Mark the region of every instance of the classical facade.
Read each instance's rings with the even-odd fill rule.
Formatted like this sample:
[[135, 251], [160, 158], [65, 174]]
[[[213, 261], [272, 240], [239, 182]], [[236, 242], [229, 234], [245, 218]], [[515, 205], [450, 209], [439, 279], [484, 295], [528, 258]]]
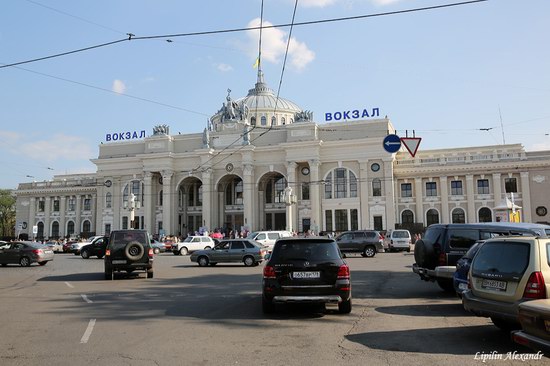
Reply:
[[181, 235], [204, 228], [208, 230], [219, 227], [237, 230], [279, 229], [325, 231], [371, 228], [386, 230], [400, 224], [415, 224], [426, 226], [433, 223], [496, 221], [510, 219], [507, 211], [519, 213], [523, 222], [550, 222], [547, 210], [550, 204], [550, 151], [526, 152], [521, 145], [506, 145], [419, 151], [413, 159], [405, 150], [392, 155], [384, 150], [382, 140], [395, 130], [388, 117], [319, 124], [314, 122], [312, 113], [285, 99], [276, 97], [259, 72], [258, 81], [245, 98], [232, 100], [230, 89], [219, 111], [211, 117], [202, 133], [172, 136], [167, 125], [155, 126], [152, 135], [140, 140], [126, 140], [100, 144], [98, 157], [92, 160], [98, 168], [96, 174], [55, 176], [52, 181], [20, 184], [17, 191], [17, 213], [18, 233], [46, 237], [106, 234], [112, 230], [130, 227], [148, 229], [152, 234]]

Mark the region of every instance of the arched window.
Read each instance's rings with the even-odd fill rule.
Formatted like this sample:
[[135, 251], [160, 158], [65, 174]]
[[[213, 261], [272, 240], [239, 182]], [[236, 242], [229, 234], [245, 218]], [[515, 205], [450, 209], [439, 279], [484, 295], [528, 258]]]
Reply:
[[74, 221], [69, 221], [67, 224], [67, 235], [70, 236], [74, 234], [75, 232], [75, 226]]
[[81, 230], [85, 233], [89, 233], [91, 230], [91, 224], [89, 220], [85, 220], [83, 223], [83, 230]]
[[452, 223], [465, 223], [465, 213], [463, 209], [459, 208], [455, 208], [452, 212]]
[[372, 195], [375, 196], [382, 196], [381, 187], [381, 183], [380, 179], [376, 178], [372, 180]]
[[128, 207], [129, 203], [130, 194], [134, 194], [136, 201], [141, 203], [141, 206], [143, 206], [144, 196], [144, 184], [137, 180], [133, 180], [124, 187], [123, 194], [123, 207]]
[[281, 176], [276, 177], [271, 177], [266, 183], [265, 195], [266, 203], [284, 203], [284, 192], [286, 185], [287, 187], [287, 182], [285, 178]]
[[43, 222], [39, 222], [37, 225], [38, 229], [37, 236], [37, 238], [43, 238], [44, 236], [44, 224]]
[[273, 126], [277, 125], [277, 120], [275, 116], [273, 116], [271, 120], [271, 125]]
[[50, 237], [53, 238], [59, 238], [59, 222], [55, 221], [52, 224], [51, 233]]
[[404, 210], [401, 215], [401, 223], [405, 224], [406, 223], [414, 223], [414, 215], [412, 211], [410, 210]]
[[265, 126], [267, 125], [267, 121], [266, 116], [262, 116], [261, 119], [261, 126]]
[[325, 188], [325, 199], [340, 198], [353, 198], [358, 196], [358, 188], [357, 179], [354, 173], [350, 170], [346, 168], [337, 168], [328, 173], [324, 180]]
[[111, 208], [112, 206], [112, 195], [109, 191], [106, 195], [105, 202], [106, 208]]
[[479, 222], [492, 222], [492, 214], [490, 209], [486, 207], [481, 207], [478, 213], [479, 218]]
[[225, 197], [226, 205], [243, 205], [243, 183], [242, 178], [236, 177], [226, 185], [225, 190]]
[[426, 226], [430, 226], [430, 225], [439, 223], [439, 214], [437, 210], [435, 209], [429, 209], [426, 214]]
[[284, 125], [286, 124], [286, 120], [285, 117], [282, 117], [281, 120], [281, 124]]

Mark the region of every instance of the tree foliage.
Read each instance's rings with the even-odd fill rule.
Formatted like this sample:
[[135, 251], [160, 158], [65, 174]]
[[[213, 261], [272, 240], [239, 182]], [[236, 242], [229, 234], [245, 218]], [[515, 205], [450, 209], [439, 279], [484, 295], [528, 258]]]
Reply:
[[7, 236], [14, 236], [16, 216], [16, 199], [13, 194], [12, 190], [4, 189], [0, 189], [0, 236], [6, 237]]

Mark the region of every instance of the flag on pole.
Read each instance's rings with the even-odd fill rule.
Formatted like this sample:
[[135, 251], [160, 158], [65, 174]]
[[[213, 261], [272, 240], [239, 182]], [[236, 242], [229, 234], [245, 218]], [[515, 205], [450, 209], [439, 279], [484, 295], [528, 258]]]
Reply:
[[259, 65], [260, 61], [259, 57], [258, 57], [253, 65], [253, 68], [257, 68]]

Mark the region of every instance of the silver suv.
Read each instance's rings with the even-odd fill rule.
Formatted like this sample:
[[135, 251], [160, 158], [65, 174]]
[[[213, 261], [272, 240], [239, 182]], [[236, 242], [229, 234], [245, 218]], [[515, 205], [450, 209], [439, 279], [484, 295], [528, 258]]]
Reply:
[[378, 231], [372, 230], [359, 230], [357, 231], [348, 231], [341, 234], [335, 238], [336, 241], [341, 252], [358, 252], [364, 257], [374, 257], [377, 252], [384, 252], [383, 241], [383, 237]]
[[536, 236], [513, 236], [509, 237], [500, 237], [487, 240], [480, 248], [474, 258], [469, 273], [469, 289], [463, 293], [463, 304], [465, 309], [479, 316], [489, 317], [498, 328], [508, 331], [514, 328], [519, 328], [518, 313], [518, 308], [521, 303], [531, 300], [548, 298], [550, 291], [550, 239]]

